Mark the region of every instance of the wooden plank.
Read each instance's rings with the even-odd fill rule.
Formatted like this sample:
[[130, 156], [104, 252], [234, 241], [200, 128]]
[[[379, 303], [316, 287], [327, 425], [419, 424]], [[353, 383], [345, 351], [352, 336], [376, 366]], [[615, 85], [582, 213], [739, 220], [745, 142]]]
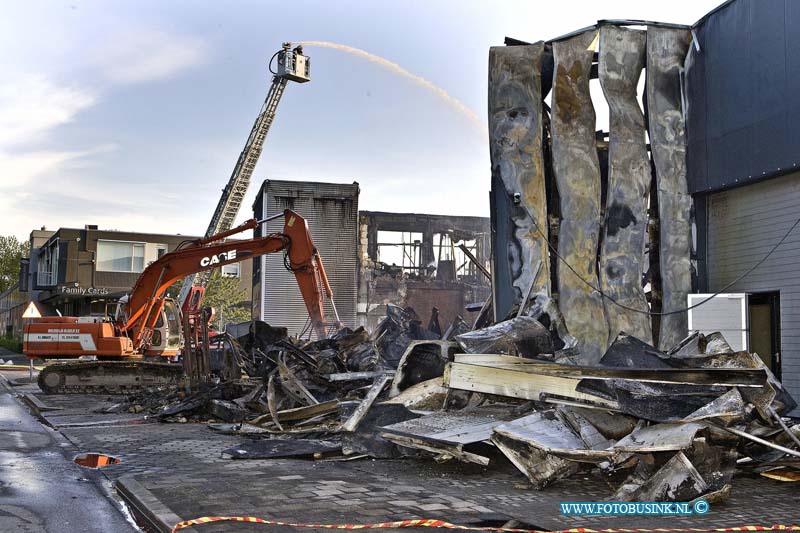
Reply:
[[[662, 312], [672, 312], [686, 308], [687, 296], [691, 289], [691, 197], [688, 193], [686, 171], [685, 126], [681, 101], [680, 73], [690, 42], [690, 32], [686, 30], [650, 26], [647, 30], [647, 94], [649, 133], [656, 174], [660, 227], [659, 237], [660, 271], [662, 290]], [[688, 334], [688, 318], [686, 312], [661, 316], [658, 347], [664, 350], [671, 348]]]
[[555, 66], [553, 86], [552, 148], [554, 173], [559, 195], [562, 218], [559, 233], [558, 251], [565, 261], [558, 262], [558, 280], [559, 306], [570, 334], [576, 338], [581, 355], [587, 363], [597, 362], [607, 347], [609, 340], [608, 328], [601, 296], [583, 281], [598, 287], [597, 259], [599, 240], [601, 181], [595, 134], [595, 114], [589, 91], [589, 82], [593, 53], [590, 47], [597, 32], [593, 30], [553, 43]]
[[535, 362], [529, 359], [498, 355], [492, 356], [484, 355], [481, 361], [475, 361], [468, 357], [456, 357], [455, 363], [495, 368], [545, 376], [555, 376], [574, 379], [619, 380], [642, 382], [683, 384], [703, 386], [711, 385], [737, 387], [763, 387], [767, 381], [766, 372], [761, 368], [661, 368], [657, 369], [628, 367], [624, 368], [568, 365], [544, 362]]
[[579, 400], [611, 408], [616, 408], [616, 403], [597, 396], [575, 391], [580, 380], [553, 376], [545, 376], [501, 368], [460, 363], [451, 363], [445, 373], [445, 385], [451, 388], [531, 400], [541, 400], [542, 395], [553, 395], [575, 400]]
[[391, 376], [387, 375], [376, 380], [362, 401], [348, 419], [342, 426], [342, 431], [354, 432], [357, 427], [379, 395], [391, 380]]
[[[641, 281], [645, 270], [645, 244], [648, 220], [648, 203], [651, 179], [650, 164], [646, 146], [644, 117], [637, 98], [637, 86], [645, 61], [645, 32], [605, 24], [600, 30], [599, 51], [599, 79], [610, 110], [609, 172], [603, 240], [600, 255], [600, 282], [602, 290], [617, 302], [646, 313], [649, 309]], [[649, 315], [622, 308], [605, 298], [604, 304], [609, 325], [609, 338], [614, 339], [621, 332], [626, 332], [652, 345], [652, 330]]]
[[[541, 260], [542, 271], [535, 281], [532, 293], [550, 294], [550, 281], [547, 242], [547, 214], [542, 142], [541, 58], [544, 48], [543, 42], [526, 46], [492, 47], [489, 54], [488, 111], [491, 160], [493, 183], [502, 183], [502, 190], [492, 192], [503, 196], [510, 207], [511, 229], [508, 235], [498, 236], [499, 243], [505, 246], [498, 249], [496, 260], [509, 268], [514, 300], [520, 301], [533, 283], [535, 265]], [[493, 273], [495, 286], [497, 284], [497, 267]]]
[[336, 412], [339, 408], [339, 404], [338, 400], [333, 400], [317, 404], [278, 411], [274, 415], [270, 413], [260, 416], [252, 421], [255, 425], [267, 420], [272, 419], [278, 422], [301, 420], [310, 419], [318, 416]]

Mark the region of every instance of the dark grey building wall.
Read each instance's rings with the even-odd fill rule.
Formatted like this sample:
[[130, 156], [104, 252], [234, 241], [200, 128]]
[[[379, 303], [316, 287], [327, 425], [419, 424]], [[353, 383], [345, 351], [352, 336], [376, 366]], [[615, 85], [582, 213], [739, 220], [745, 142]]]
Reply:
[[800, 162], [800, 136], [796, 133], [800, 120], [800, 23], [800, 3], [796, 0], [732, 0], [701, 19], [695, 29], [699, 51], [693, 42], [687, 59], [684, 86], [687, 106], [688, 172], [690, 193], [709, 192], [733, 187], [797, 169]]
[[[765, 256], [784, 235], [800, 216], [800, 173], [796, 173], [727, 191], [712, 194], [707, 197], [707, 279], [709, 292], [716, 292], [745, 272]], [[752, 292], [780, 291], [782, 381], [794, 398], [800, 399], [800, 269], [800, 231], [796, 229], [770, 257], [752, 273], [724, 292]]]
[[[347, 326], [354, 327], [356, 323], [358, 231], [358, 203], [359, 187], [357, 183], [345, 184], [272, 180], [265, 180], [254, 205], [254, 217], [261, 219], [280, 213], [285, 209], [291, 209], [306, 218], [313, 241], [321, 256], [334, 294], [334, 300], [341, 320]], [[255, 316], [274, 326], [288, 326], [290, 334], [299, 334], [304, 328], [308, 319], [308, 314], [293, 274], [284, 268], [283, 253], [267, 255], [253, 261], [253, 295]], [[257, 230], [257, 236], [272, 232], [282, 232], [284, 222], [281, 218], [269, 222]], [[327, 299], [325, 305], [326, 318], [333, 320], [333, 311]], [[260, 302], [260, 308], [254, 302]]]

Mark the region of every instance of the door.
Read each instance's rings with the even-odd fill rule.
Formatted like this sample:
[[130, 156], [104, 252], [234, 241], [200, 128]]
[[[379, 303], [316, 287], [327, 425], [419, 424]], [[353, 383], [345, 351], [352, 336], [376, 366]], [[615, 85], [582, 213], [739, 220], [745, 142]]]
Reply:
[[748, 302], [750, 336], [750, 351], [757, 353], [780, 381], [781, 375], [780, 320], [780, 292], [776, 292], [753, 293], [749, 295]]

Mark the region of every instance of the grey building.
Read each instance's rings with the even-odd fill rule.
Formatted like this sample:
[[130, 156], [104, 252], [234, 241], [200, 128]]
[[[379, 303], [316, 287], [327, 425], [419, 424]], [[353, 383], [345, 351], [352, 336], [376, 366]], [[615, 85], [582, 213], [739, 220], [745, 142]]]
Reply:
[[[730, 0], [695, 24], [696, 45], [691, 46], [684, 76], [684, 92], [687, 104], [687, 152], [689, 192], [693, 194], [697, 232], [697, 288], [699, 292], [748, 293], [744, 312], [749, 331], [749, 349], [758, 352], [796, 399], [800, 396], [800, 225], [787, 234], [800, 217], [800, 100], [800, 4], [795, 0]], [[784, 238], [782, 244], [751, 273], [747, 273]]]
[[[275, 180], [264, 180], [253, 206], [255, 218], [261, 220], [283, 212], [288, 207], [307, 219], [312, 239], [320, 254], [334, 295], [334, 300], [340, 318], [345, 325], [353, 328], [356, 324], [358, 219], [359, 183], [345, 184]], [[308, 314], [293, 274], [286, 270], [282, 254], [271, 254], [253, 259], [253, 316], [275, 326], [286, 326], [291, 334], [299, 335], [308, 329]], [[283, 220], [279, 218], [261, 225], [254, 233], [258, 236], [283, 230]], [[334, 315], [330, 302], [325, 302], [326, 317], [330, 318]]]

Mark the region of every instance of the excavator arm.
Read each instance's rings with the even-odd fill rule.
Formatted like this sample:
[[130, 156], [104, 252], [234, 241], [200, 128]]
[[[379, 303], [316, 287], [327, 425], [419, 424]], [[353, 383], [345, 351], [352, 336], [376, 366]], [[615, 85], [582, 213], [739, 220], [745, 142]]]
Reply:
[[[326, 337], [326, 324], [323, 307], [323, 293], [332, 301], [332, 292], [321, 259], [311, 238], [306, 220], [294, 211], [286, 209], [283, 214], [284, 228], [283, 233], [275, 233], [252, 239], [221, 242], [227, 237], [255, 228], [264, 221], [252, 219], [233, 229], [205, 238], [192, 241], [172, 252], [166, 254], [151, 264], [143, 271], [132, 290], [125, 309], [125, 316], [120, 318], [119, 329], [131, 338], [135, 349], [139, 349], [148, 342], [163, 306], [167, 288], [184, 277], [262, 255], [286, 250], [287, 256], [286, 266], [294, 273], [316, 334], [321, 338]], [[340, 324], [336, 316], [336, 325]]]

